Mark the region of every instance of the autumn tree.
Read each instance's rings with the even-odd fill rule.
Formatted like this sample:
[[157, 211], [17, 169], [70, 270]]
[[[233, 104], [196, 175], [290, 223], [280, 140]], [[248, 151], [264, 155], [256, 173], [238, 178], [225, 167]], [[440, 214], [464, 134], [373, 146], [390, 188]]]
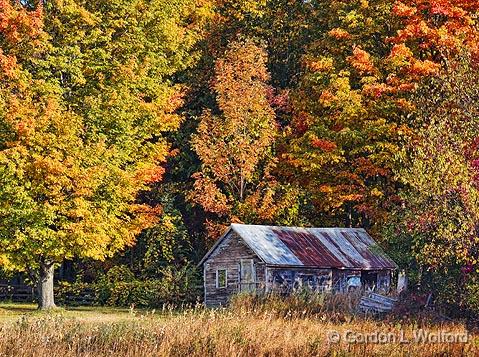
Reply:
[[297, 88], [292, 93], [292, 118], [286, 142], [280, 155], [283, 177], [308, 191], [317, 212], [323, 213], [324, 218], [319, 224], [373, 226], [386, 220], [390, 208], [398, 198], [396, 194], [398, 183], [393, 172], [396, 164], [395, 156], [412, 133], [414, 108], [409, 99], [421, 79], [436, 74], [446, 60], [455, 54], [461, 47], [474, 53], [477, 33], [472, 17], [479, 6], [468, 2], [446, 1], [426, 1], [394, 2], [382, 0], [366, 1], [339, 1], [310, 1], [309, 5], [315, 7], [322, 15], [322, 23], [303, 57], [303, 72]]
[[266, 67], [267, 56], [263, 48], [257, 45], [251, 39], [231, 43], [223, 58], [216, 60], [214, 80], [212, 84], [218, 108], [205, 110], [200, 120], [197, 133], [193, 137], [192, 142], [194, 149], [201, 161], [201, 171], [194, 175], [195, 181], [191, 199], [208, 213], [213, 215], [214, 220], [210, 226], [210, 237], [217, 237], [222, 224], [232, 221], [250, 221], [261, 217], [266, 220], [281, 211], [281, 203], [285, 198], [276, 202], [277, 188], [269, 172], [274, 163], [272, 149], [277, 133], [274, 112], [268, 100], [268, 81], [270, 77]]
[[161, 208], [139, 203], [137, 194], [162, 178], [162, 166], [169, 149], [165, 134], [178, 128], [181, 118], [175, 111], [181, 103], [182, 87], [171, 80], [173, 75], [191, 65], [195, 56], [190, 50], [200, 36], [200, 30], [207, 10], [195, 1], [50, 1], [33, 6], [23, 2], [0, 1], [0, 62], [2, 69], [0, 80], [0, 248], [5, 268], [30, 272], [38, 278], [39, 304], [41, 308], [53, 307], [53, 269], [64, 260], [79, 257], [102, 259], [131, 244], [139, 231], [157, 221]]
[[477, 298], [479, 294], [479, 172], [477, 163], [479, 156], [479, 93], [477, 65], [471, 65], [470, 59], [449, 62], [448, 67], [438, 76], [423, 83], [414, 98], [417, 109], [416, 121], [419, 128], [399, 156], [401, 164], [397, 174], [404, 186], [401, 191], [401, 200], [394, 210], [393, 221], [389, 224], [386, 234], [394, 252], [404, 267], [410, 269], [413, 277], [417, 275], [417, 281], [425, 287], [434, 290], [442, 301], [457, 304], [464, 308], [477, 310]]

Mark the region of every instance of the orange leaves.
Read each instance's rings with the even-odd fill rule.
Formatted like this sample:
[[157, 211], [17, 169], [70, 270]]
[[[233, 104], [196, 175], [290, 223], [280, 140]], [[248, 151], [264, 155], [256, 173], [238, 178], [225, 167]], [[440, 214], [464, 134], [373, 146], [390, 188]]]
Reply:
[[[249, 206], [254, 202], [259, 203], [255, 195], [257, 186], [264, 182], [268, 165], [271, 163], [271, 147], [275, 139], [277, 127], [275, 120], [275, 114], [270, 102], [282, 108], [286, 105], [285, 98], [272, 99], [272, 90], [267, 84], [269, 77], [266, 65], [266, 51], [249, 40], [231, 43], [223, 58], [218, 59], [215, 66], [215, 76], [212, 85], [220, 113], [215, 115], [209, 110], [204, 110], [196, 133], [192, 138], [192, 145], [201, 162], [201, 171], [194, 175], [194, 188], [189, 197], [195, 203], [201, 206], [206, 212], [214, 214], [222, 221], [240, 219], [260, 213], [260, 208]], [[266, 192], [262, 190], [261, 197]]]
[[135, 219], [131, 221], [128, 227], [132, 232], [126, 237], [124, 237], [126, 246], [134, 244], [134, 236], [138, 234], [143, 230], [152, 226], [159, 221], [159, 217], [163, 214], [163, 210], [160, 205], [154, 206], [147, 205], [143, 204], [133, 204], [130, 208], [130, 212], [135, 215]]
[[330, 36], [338, 40], [343, 40], [352, 38], [351, 37], [351, 35], [346, 30], [339, 28], [335, 28], [331, 30], [328, 33]]
[[410, 68], [410, 73], [417, 78], [419, 78], [437, 74], [440, 68], [440, 64], [433, 62], [429, 60], [422, 61], [418, 60], [414, 60]]
[[416, 14], [417, 10], [415, 7], [412, 7], [408, 6], [401, 2], [396, 2], [396, 3], [393, 7], [393, 14], [394, 12], [397, 16], [404, 17], [408, 17], [412, 16]]
[[1, 77], [7, 77], [6, 79], [12, 80], [18, 77], [18, 66], [17, 61], [15, 56], [8, 55], [4, 55], [2, 50], [0, 47], [0, 69], [1, 71], [0, 75], [0, 79], [4, 79]]
[[136, 173], [136, 180], [141, 183], [151, 184], [156, 182], [160, 182], [162, 179], [165, 172], [164, 168], [160, 166], [153, 165], [153, 166], [140, 170]]
[[407, 64], [413, 57], [413, 53], [410, 48], [409, 48], [403, 43], [399, 43], [401, 44], [395, 44], [391, 50], [390, 54], [388, 59], [395, 62], [397, 64], [395, 65]]
[[374, 83], [372, 84], [368, 84], [364, 85], [362, 90], [363, 94], [367, 96], [372, 97], [378, 98], [385, 94], [393, 93], [395, 90], [394, 88], [384, 83]]
[[327, 107], [331, 105], [336, 98], [329, 90], [323, 90], [319, 98], [320, 103], [324, 106]]
[[417, 42], [422, 49], [434, 49], [440, 51], [445, 55], [457, 53], [464, 49], [474, 53], [478, 50], [478, 37], [477, 30], [475, 26], [475, 15], [479, 9], [479, 2], [475, 1], [439, 0], [398, 0], [393, 8], [393, 13], [401, 18], [404, 27], [398, 30], [396, 35], [390, 39], [396, 43], [403, 43], [412, 41]]
[[[410, 48], [403, 43], [394, 45], [387, 59], [388, 64], [395, 70], [402, 72], [403, 81], [398, 81], [398, 84], [408, 84], [407, 81], [417, 81], [424, 77], [430, 76], [438, 73], [440, 66], [439, 64], [428, 59], [422, 60], [415, 58], [413, 53]], [[405, 86], [401, 89], [404, 90]]]
[[12, 46], [16, 45], [26, 37], [32, 39], [34, 39], [42, 33], [43, 21], [43, 2], [41, 1], [37, 2], [36, 10], [31, 11], [27, 10], [17, 1], [13, 2], [10, 0], [0, 0], [0, 32], [10, 44]]
[[305, 58], [305, 67], [312, 71], [313, 72], [327, 72], [333, 69], [334, 65], [333, 64], [333, 59], [329, 57], [322, 57], [317, 59], [311, 58]]
[[226, 52], [225, 57], [218, 60], [215, 65], [215, 77], [212, 86], [217, 96], [217, 102], [226, 116], [232, 120], [237, 120], [243, 115], [241, 108], [257, 111], [266, 111], [269, 105], [265, 94], [268, 90], [266, 83], [269, 80], [270, 76], [266, 68], [266, 51], [250, 41], [244, 44], [236, 43], [232, 44], [230, 50]]
[[361, 48], [357, 46], [353, 48], [353, 55], [348, 57], [347, 59], [353, 68], [355, 68], [361, 75], [368, 74], [373, 74], [377, 71], [372, 61], [371, 57], [369, 53], [361, 49]]
[[213, 180], [199, 173], [198, 173], [193, 176], [195, 178], [194, 189], [190, 194], [189, 198], [202, 207], [208, 212], [214, 213], [220, 216], [224, 216], [229, 214], [231, 210], [231, 206], [228, 201], [228, 197], [220, 190]]

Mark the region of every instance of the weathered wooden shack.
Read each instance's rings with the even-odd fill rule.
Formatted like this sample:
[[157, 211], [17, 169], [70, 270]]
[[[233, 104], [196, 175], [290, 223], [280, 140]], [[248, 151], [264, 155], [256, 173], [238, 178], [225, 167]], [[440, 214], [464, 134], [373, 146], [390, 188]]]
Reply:
[[204, 279], [204, 302], [209, 308], [227, 304], [231, 296], [239, 292], [248, 292], [265, 293], [274, 291], [280, 294], [288, 294], [292, 292], [305, 289], [317, 292], [334, 290], [342, 292], [363, 287], [378, 291], [389, 290], [392, 274], [398, 266], [385, 254], [364, 229], [356, 228], [304, 228], [232, 224], [198, 264], [203, 267]]

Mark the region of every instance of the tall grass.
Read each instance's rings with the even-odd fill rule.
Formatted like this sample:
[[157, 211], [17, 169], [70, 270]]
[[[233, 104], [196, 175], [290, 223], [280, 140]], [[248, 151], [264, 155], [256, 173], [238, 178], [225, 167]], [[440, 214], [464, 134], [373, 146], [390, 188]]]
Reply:
[[233, 297], [230, 303], [229, 309], [236, 312], [257, 314], [260, 313], [267, 313], [279, 317], [291, 319], [308, 317], [313, 318], [326, 319], [335, 321], [339, 319], [351, 318], [355, 313], [362, 294], [360, 291], [345, 294], [335, 293], [327, 293], [321, 294], [305, 291], [300, 293], [283, 296], [274, 293], [266, 295], [239, 294]]
[[333, 343], [328, 342], [328, 332], [334, 330], [343, 335], [347, 330], [370, 334], [377, 330], [399, 334], [401, 330], [407, 338], [412, 338], [413, 330], [421, 327], [432, 332], [442, 331], [463, 332], [465, 327], [459, 323], [428, 325], [402, 324], [398, 322], [392, 324], [385, 321], [358, 318], [339, 323], [321, 313], [304, 316], [278, 312], [281, 306], [270, 309], [249, 309], [244, 302], [230, 309], [208, 310], [197, 308], [188, 309], [180, 313], [166, 309], [160, 314], [128, 314], [129, 318], [122, 321], [105, 323], [101, 320], [83, 320], [54, 315], [23, 317], [15, 322], [2, 325], [0, 329], [0, 356], [7, 356], [154, 356], [389, 356], [479, 356], [479, 344], [476, 335], [470, 343], [449, 344], [445, 343], [424, 344], [408, 343], [371, 344]]

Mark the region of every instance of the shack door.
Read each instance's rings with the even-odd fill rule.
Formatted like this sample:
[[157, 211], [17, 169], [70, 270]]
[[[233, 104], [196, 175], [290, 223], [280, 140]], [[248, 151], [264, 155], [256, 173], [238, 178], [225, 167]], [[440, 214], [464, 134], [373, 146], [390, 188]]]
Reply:
[[373, 271], [372, 272], [366, 271], [362, 271], [361, 274], [361, 283], [364, 288], [367, 288], [371, 290], [375, 289], [377, 286], [378, 275], [377, 272]]
[[251, 292], [255, 291], [256, 287], [256, 273], [254, 267], [254, 261], [251, 259], [241, 259], [240, 268], [240, 292]]

